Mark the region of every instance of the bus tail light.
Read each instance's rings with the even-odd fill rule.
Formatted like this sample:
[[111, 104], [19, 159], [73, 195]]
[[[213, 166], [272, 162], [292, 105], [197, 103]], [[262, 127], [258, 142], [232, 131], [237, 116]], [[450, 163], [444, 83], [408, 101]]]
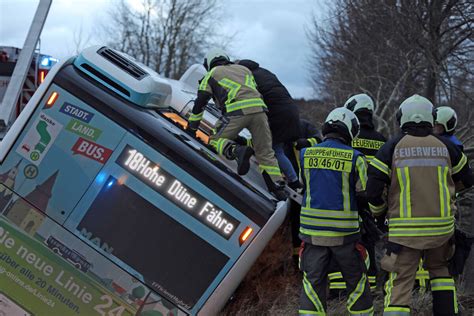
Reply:
[[253, 231], [254, 230], [250, 227], [246, 227], [246, 228], [242, 233], [239, 238], [239, 244], [241, 245], [249, 238]]
[[47, 109], [51, 108], [53, 106], [57, 99], [59, 95], [57, 92], [53, 92], [50, 96], [44, 108]]

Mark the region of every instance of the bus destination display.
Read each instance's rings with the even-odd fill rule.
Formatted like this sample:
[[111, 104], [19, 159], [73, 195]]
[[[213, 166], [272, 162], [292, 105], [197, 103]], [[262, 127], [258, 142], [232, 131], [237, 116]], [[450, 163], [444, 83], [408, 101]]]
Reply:
[[115, 162], [128, 171], [148, 186], [168, 199], [183, 210], [191, 215], [226, 239], [230, 238], [236, 229], [240, 222], [210, 202], [201, 195], [184, 184], [166, 171], [158, 164], [149, 159], [137, 150], [127, 145]]

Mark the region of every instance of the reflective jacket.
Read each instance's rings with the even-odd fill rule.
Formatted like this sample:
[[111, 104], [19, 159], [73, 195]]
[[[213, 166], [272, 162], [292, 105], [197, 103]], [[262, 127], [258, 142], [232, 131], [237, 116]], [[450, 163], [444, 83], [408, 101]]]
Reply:
[[[451, 238], [454, 231], [454, 213], [455, 209], [454, 198], [455, 189], [454, 182], [463, 179], [469, 186], [470, 172], [466, 157], [457, 147], [444, 137], [431, 135], [429, 131], [422, 135], [403, 134], [387, 142], [378, 152], [369, 167], [369, 176], [367, 194], [371, 210], [376, 216], [382, 214], [388, 207], [389, 235], [389, 241], [416, 249], [427, 249], [439, 246]], [[388, 206], [381, 198], [385, 184], [388, 186]]]
[[213, 67], [204, 77], [201, 81], [199, 86], [197, 99], [195, 101], [192, 113], [189, 119], [190, 122], [201, 121], [204, 109], [208, 102], [212, 97], [217, 105], [222, 109], [223, 114], [230, 116], [236, 116], [262, 112], [266, 111], [266, 106], [260, 94], [257, 90], [254, 78], [250, 70], [243, 66], [235, 64], [226, 64]]
[[359, 134], [352, 142], [352, 147], [358, 150], [365, 155], [366, 158], [369, 163], [373, 158], [377, 152], [382, 146], [386, 142], [386, 138], [380, 133], [376, 131], [372, 119], [372, 114], [367, 112], [362, 111], [358, 111], [355, 113], [358, 118], [360, 123], [360, 130]]
[[303, 198], [300, 220], [300, 233], [313, 237], [320, 237], [313, 244], [328, 246], [336, 246], [327, 239], [335, 238], [340, 240], [339, 244], [343, 244], [344, 237], [359, 233], [359, 219], [356, 192], [365, 190], [366, 184], [366, 164], [365, 159], [361, 153], [347, 145], [343, 144], [340, 140], [330, 138], [312, 147], [302, 149], [300, 160], [306, 188]]

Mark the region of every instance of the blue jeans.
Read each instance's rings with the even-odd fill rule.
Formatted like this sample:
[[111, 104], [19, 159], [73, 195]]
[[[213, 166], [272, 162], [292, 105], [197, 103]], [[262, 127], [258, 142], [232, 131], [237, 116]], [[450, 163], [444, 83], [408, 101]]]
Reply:
[[284, 143], [277, 143], [279, 144], [274, 144], [272, 147], [275, 153], [275, 156], [278, 162], [280, 168], [289, 183], [294, 182], [298, 180], [298, 177], [296, 172], [287, 156], [285, 155], [284, 150]]

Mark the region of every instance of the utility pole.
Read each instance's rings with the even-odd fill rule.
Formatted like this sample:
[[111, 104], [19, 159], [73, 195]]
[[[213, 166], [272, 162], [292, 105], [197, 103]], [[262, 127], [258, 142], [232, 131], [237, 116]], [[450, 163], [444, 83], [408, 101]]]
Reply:
[[19, 97], [32, 62], [33, 56], [49, 11], [52, 1], [53, 0], [40, 0], [35, 14], [22, 49], [20, 53], [8, 86], [5, 93], [0, 109], [0, 132], [2, 136], [6, 134], [7, 131], [14, 119], [16, 107]]

